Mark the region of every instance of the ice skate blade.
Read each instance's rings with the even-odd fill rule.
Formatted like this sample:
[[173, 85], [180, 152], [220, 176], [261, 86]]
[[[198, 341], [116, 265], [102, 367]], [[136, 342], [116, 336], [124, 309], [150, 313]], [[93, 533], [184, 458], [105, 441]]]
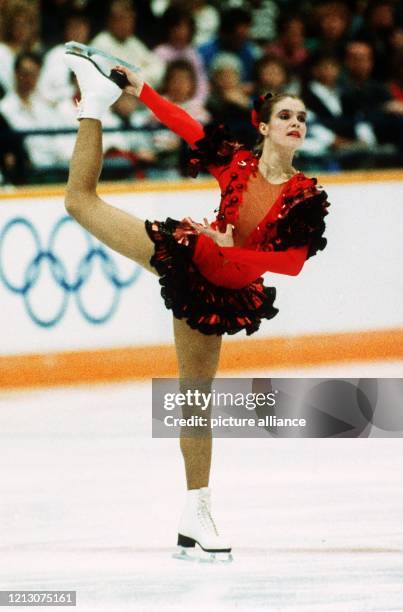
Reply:
[[[212, 564], [227, 564], [233, 562], [233, 558], [232, 553], [224, 552], [222, 553], [218, 552], [212, 553], [203, 551], [202, 549], [198, 549], [196, 554], [189, 554], [189, 548], [178, 547], [178, 551], [172, 554], [172, 558], [183, 561], [194, 562], [205, 564], [205, 563]], [[193, 547], [191, 550], [195, 550]]]
[[[109, 54], [97, 49], [94, 47], [82, 44], [74, 41], [65, 43], [65, 52], [83, 56], [96, 62], [97, 59], [101, 58], [108, 61], [112, 66], [107, 66], [109, 67], [119, 64], [128, 68], [134, 72], [139, 72], [142, 70], [137, 66], [127, 62], [115, 56]], [[105, 61], [99, 61], [100, 65], [99, 68], [103, 68], [105, 64]]]

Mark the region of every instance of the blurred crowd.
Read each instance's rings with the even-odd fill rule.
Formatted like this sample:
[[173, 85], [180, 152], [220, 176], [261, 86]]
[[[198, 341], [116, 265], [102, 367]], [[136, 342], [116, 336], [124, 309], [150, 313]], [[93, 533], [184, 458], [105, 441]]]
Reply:
[[[269, 0], [230, 0], [226, 1], [182, 0], [0, 0], [0, 175], [4, 183], [24, 183], [40, 176], [41, 183], [66, 171], [74, 143], [74, 133], [66, 133], [76, 127], [76, 108], [79, 92], [72, 75], [63, 62], [64, 43], [71, 40], [87, 44], [139, 66], [146, 80], [168, 99], [183, 107], [204, 124], [214, 121], [226, 122], [240, 141], [252, 147], [257, 134], [249, 119], [254, 97], [267, 92], [289, 92], [301, 95], [308, 109], [308, 136], [299, 154], [301, 164], [309, 169], [334, 170], [345, 168], [401, 166], [403, 161], [403, 3], [396, 0], [317, 1]], [[170, 131], [161, 129], [151, 113], [134, 97], [123, 94], [105, 117], [104, 151], [111, 176], [176, 176], [183, 164], [184, 144]]]

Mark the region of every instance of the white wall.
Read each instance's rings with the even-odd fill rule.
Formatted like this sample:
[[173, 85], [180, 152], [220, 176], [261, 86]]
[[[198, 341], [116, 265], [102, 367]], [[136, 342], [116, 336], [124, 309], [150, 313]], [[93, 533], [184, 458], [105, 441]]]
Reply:
[[[71, 284], [78, 280], [78, 266], [83, 264], [90, 248], [97, 248], [98, 242], [91, 238], [72, 220], [63, 224], [49, 250], [49, 241], [52, 231], [65, 214], [61, 197], [8, 198], [3, 195], [0, 201], [0, 281], [1, 309], [0, 313], [1, 355], [9, 354], [153, 344], [171, 341], [171, 315], [162, 304], [157, 277], [138, 269], [138, 278], [131, 286], [120, 291], [119, 303], [113, 316], [102, 324], [90, 323], [80, 312], [76, 302], [79, 297], [91, 316], [101, 317], [111, 305], [115, 290], [110, 278], [113, 271], [102, 268], [100, 259], [96, 257], [85, 273], [85, 280], [79, 292], [67, 292], [63, 286], [63, 279]], [[308, 261], [298, 278], [267, 273], [265, 283], [278, 289], [276, 305], [281, 311], [274, 319], [263, 323], [259, 336], [382, 329], [403, 326], [402, 238], [403, 208], [401, 183], [389, 181], [384, 183], [370, 183], [330, 185], [327, 189], [332, 206], [327, 217], [328, 249]], [[106, 195], [106, 200], [143, 218], [155, 219], [180, 218], [189, 215], [198, 220], [207, 214], [211, 219], [219, 197], [218, 190], [195, 190], [161, 192], [139, 192]], [[111, 251], [107, 251], [121, 279], [126, 279], [137, 270], [136, 265]], [[38, 325], [28, 313], [29, 303], [36, 315], [45, 320], [53, 319], [63, 301], [67, 300], [65, 311], [56, 324], [46, 327]], [[15, 219], [23, 219], [38, 233], [41, 250], [52, 254], [44, 256], [39, 266], [35, 259], [39, 252], [30, 230]], [[30, 284], [25, 296], [6, 287], [7, 280], [17, 287]], [[4, 233], [9, 221], [14, 224]]]

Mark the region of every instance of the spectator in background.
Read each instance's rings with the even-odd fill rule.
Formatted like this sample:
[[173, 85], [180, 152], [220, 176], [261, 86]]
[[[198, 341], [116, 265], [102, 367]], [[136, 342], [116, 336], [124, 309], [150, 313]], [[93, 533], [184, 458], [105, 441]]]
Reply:
[[297, 14], [281, 14], [277, 22], [277, 28], [278, 36], [275, 41], [266, 45], [265, 49], [266, 53], [273, 55], [282, 60], [290, 71], [297, 74], [301, 71], [309, 56], [309, 52], [305, 45], [305, 25], [303, 19]]
[[333, 1], [318, 5], [313, 14], [313, 18], [316, 25], [317, 35], [307, 43], [309, 47], [312, 51], [318, 50], [325, 51], [337, 56], [342, 60], [349, 32], [351, 17], [347, 4], [338, 1], [332, 2]]
[[206, 99], [208, 92], [208, 82], [201, 57], [192, 45], [192, 40], [194, 35], [195, 27], [194, 21], [190, 13], [180, 7], [170, 7], [164, 14], [162, 20], [162, 29], [165, 34], [165, 41], [154, 49], [154, 53], [164, 62], [168, 64], [170, 62], [181, 59], [191, 63], [196, 74], [197, 86], [196, 97], [202, 102]]
[[392, 52], [392, 40], [391, 40], [395, 25], [394, 14], [394, 2], [391, 0], [378, 0], [375, 2], [369, 2], [364, 17], [365, 20], [362, 28], [356, 33], [355, 38], [361, 40], [366, 40], [372, 47], [374, 54], [374, 64], [373, 77], [384, 81], [386, 76], [390, 76], [390, 59]]
[[[197, 97], [197, 77], [193, 65], [185, 60], [175, 60], [167, 65], [167, 67], [162, 86], [161, 91], [168, 100], [183, 108], [193, 117], [198, 121], [204, 124], [209, 122], [210, 116], [208, 112]], [[153, 132], [153, 140], [155, 152], [157, 153], [160, 164], [166, 169], [172, 169], [177, 168], [180, 159], [181, 147], [181, 142], [179, 137], [175, 134], [166, 130], [158, 130]], [[150, 112], [149, 115], [149, 124], [154, 126], [161, 125]], [[178, 174], [176, 169], [173, 174]]]
[[194, 42], [195, 46], [199, 46], [212, 40], [216, 35], [219, 27], [220, 19], [217, 9], [205, 0], [190, 0], [190, 2], [185, 2], [184, 5], [192, 14], [195, 24], [195, 38]]
[[38, 38], [38, 32], [39, 28], [38, 15], [34, 5], [26, 0], [16, 0], [6, 5], [3, 17], [3, 29], [4, 41], [0, 43], [0, 88], [5, 93], [13, 89], [14, 85], [14, 63], [18, 54], [23, 51], [40, 51], [41, 47]]
[[373, 51], [370, 45], [364, 41], [352, 41], [346, 46], [345, 69], [346, 69], [343, 86], [343, 102], [346, 113], [357, 119], [364, 121], [370, 125], [379, 143], [392, 143], [397, 147], [400, 163], [403, 163], [403, 104], [393, 99], [387, 85], [372, 78], [374, 62]]
[[226, 124], [239, 141], [249, 145], [254, 146], [256, 138], [256, 131], [250, 122], [251, 102], [248, 92], [248, 88], [241, 82], [242, 66], [240, 61], [235, 55], [228, 53], [221, 53], [216, 56], [211, 65], [210, 73], [211, 81], [211, 93], [207, 102], [207, 108], [211, 114], [215, 122]]
[[294, 90], [290, 91], [289, 84], [289, 76], [286, 65], [282, 60], [275, 56], [270, 54], [266, 54], [257, 61], [255, 67], [255, 76], [254, 80], [255, 86], [254, 95], [256, 96], [263, 95], [269, 92], [276, 94], [285, 92], [296, 93]]
[[199, 51], [203, 59], [206, 70], [209, 71], [214, 60], [219, 53], [231, 53], [241, 61], [241, 82], [252, 82], [254, 65], [256, 60], [261, 54], [257, 47], [250, 39], [251, 16], [249, 12], [240, 8], [233, 8], [222, 13], [219, 33], [218, 37], [200, 47]]
[[[73, 96], [74, 90], [70, 77], [71, 73], [64, 60], [65, 49], [63, 43], [52, 48], [45, 56], [39, 82], [39, 89], [43, 97], [50, 102], [54, 103]], [[75, 41], [83, 44], [87, 44], [90, 37], [90, 25], [89, 18], [82, 12], [75, 11], [70, 13], [66, 18], [64, 32], [64, 42]]]
[[315, 114], [315, 121], [329, 129], [331, 133], [328, 138], [328, 145], [332, 146], [333, 150], [338, 150], [355, 145], [357, 147], [370, 146], [375, 142], [372, 133], [367, 136], [369, 130], [357, 121], [347, 112], [343, 106], [342, 92], [339, 83], [341, 72], [341, 63], [337, 56], [322, 52], [318, 52], [311, 58], [310, 67], [310, 77], [303, 89], [302, 96], [307, 108]]
[[198, 121], [202, 123], [207, 123], [209, 119], [209, 115], [197, 96], [197, 76], [193, 65], [189, 62], [185, 60], [176, 60], [167, 64], [167, 67], [162, 88], [162, 93], [172, 102], [182, 107]]
[[[58, 128], [60, 124], [60, 119], [53, 107], [40, 96], [37, 87], [41, 66], [41, 60], [36, 54], [29, 52], [24, 52], [17, 56], [15, 63], [15, 80], [16, 86], [15, 91], [11, 91], [0, 101], [0, 112], [12, 128], [17, 131], [40, 130]], [[30, 136], [25, 139], [25, 146], [31, 162], [34, 167], [39, 168], [47, 167], [65, 160], [65, 155], [61, 141], [58, 136], [41, 136]]]
[[[142, 161], [149, 162], [155, 161], [155, 156], [152, 148], [151, 135], [135, 131], [117, 131], [115, 132], [106, 132], [103, 136], [103, 152], [108, 157], [120, 157], [132, 162], [133, 166]], [[123, 93], [112, 107], [105, 112], [102, 122], [105, 128], [123, 128], [138, 127], [139, 123], [135, 117], [138, 104], [137, 98]], [[80, 99], [81, 95], [74, 75], [71, 73], [71, 81], [72, 95], [58, 103], [56, 108], [60, 123], [59, 127], [63, 129], [70, 128], [77, 128], [77, 103]], [[76, 133], [60, 136], [59, 141], [63, 141], [63, 147], [66, 163], [70, 160], [72, 155], [76, 138]]]
[[46, 47], [50, 48], [58, 44], [63, 40], [66, 18], [71, 12], [76, 11], [85, 12], [90, 20], [91, 32], [97, 33], [103, 29], [106, 21], [111, 0], [35, 0], [40, 6], [41, 27], [42, 37]]
[[279, 13], [278, 3], [271, 0], [250, 0], [249, 5], [251, 12], [252, 19], [251, 32], [251, 37], [255, 42], [261, 46], [275, 39], [277, 31], [276, 28], [276, 24]]
[[164, 65], [162, 61], [141, 42], [134, 34], [136, 27], [136, 13], [130, 0], [113, 0], [111, 4], [107, 22], [107, 29], [98, 34], [93, 40], [91, 44], [98, 49], [124, 60], [133, 63], [141, 68], [145, 80], [155, 87], [160, 83], [164, 69]]

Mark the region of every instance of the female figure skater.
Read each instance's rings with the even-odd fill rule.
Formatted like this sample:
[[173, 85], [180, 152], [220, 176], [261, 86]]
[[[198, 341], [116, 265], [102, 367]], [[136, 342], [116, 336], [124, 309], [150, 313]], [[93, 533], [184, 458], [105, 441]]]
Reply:
[[[323, 219], [328, 205], [326, 193], [316, 186], [316, 180], [307, 178], [292, 167], [293, 156], [306, 134], [306, 110], [300, 98], [288, 95], [260, 97], [252, 114], [252, 121], [259, 133], [261, 154], [257, 155], [231, 140], [223, 125], [207, 130], [180, 108], [160, 96], [135, 73], [123, 66], [115, 67], [127, 78], [125, 92], [136, 96], [151, 109], [159, 120], [188, 142], [192, 150], [190, 164], [194, 177], [200, 167], [208, 169], [219, 182], [222, 198], [216, 219], [212, 225], [195, 223], [192, 219], [145, 222], [104, 202], [96, 192], [102, 161], [102, 114], [121, 95], [121, 89], [88, 58], [69, 52], [66, 56], [67, 63], [76, 74], [82, 95], [78, 116], [80, 124], [66, 192], [66, 209], [85, 228], [106, 245], [160, 276], [161, 292], [167, 307], [173, 311], [174, 333], [182, 392], [202, 382], [208, 392], [217, 370], [223, 333], [233, 334], [244, 329], [248, 335], [257, 331], [262, 318], [271, 318], [279, 312], [273, 305], [276, 289], [264, 287], [261, 274], [268, 271], [297, 276], [307, 258], [325, 247], [326, 241], [322, 236], [325, 226]], [[178, 544], [184, 549], [194, 547], [196, 543], [205, 551], [230, 553], [232, 547], [219, 535], [211, 515], [209, 480], [212, 444], [211, 433], [200, 435], [187, 429], [181, 432], [180, 444], [185, 464], [188, 493], [179, 527]]]

